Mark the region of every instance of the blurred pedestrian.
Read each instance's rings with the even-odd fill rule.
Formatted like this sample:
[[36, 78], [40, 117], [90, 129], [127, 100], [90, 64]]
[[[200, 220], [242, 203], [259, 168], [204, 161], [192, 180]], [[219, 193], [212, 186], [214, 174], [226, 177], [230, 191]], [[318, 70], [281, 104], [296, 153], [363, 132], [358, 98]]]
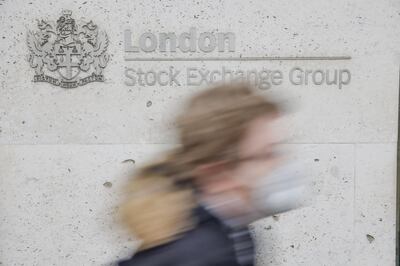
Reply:
[[[299, 198], [282, 197], [285, 186], [277, 185], [276, 176], [292, 174], [277, 171], [286, 159], [284, 154], [280, 152], [280, 145], [285, 139], [285, 135], [276, 124], [284, 113], [281, 105], [268, 99], [253, 88], [246, 84], [224, 84], [202, 91], [193, 96], [183, 108], [176, 121], [178, 131], [179, 145], [156, 161], [139, 169], [126, 187], [126, 198], [120, 207], [122, 220], [137, 238], [141, 241], [139, 248], [131, 259], [119, 262], [119, 266], [165, 266], [247, 266], [254, 265], [254, 246], [248, 226], [251, 222], [266, 216], [293, 208]], [[289, 181], [292, 195], [299, 195], [296, 183]], [[268, 181], [274, 181], [269, 186]]]

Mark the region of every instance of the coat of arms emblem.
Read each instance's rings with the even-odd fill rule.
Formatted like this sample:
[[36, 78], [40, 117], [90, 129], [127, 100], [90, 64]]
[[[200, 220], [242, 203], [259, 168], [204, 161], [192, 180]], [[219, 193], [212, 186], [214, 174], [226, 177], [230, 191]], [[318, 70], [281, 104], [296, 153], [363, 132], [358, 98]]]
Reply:
[[34, 82], [47, 82], [65, 88], [75, 88], [96, 81], [100, 82], [104, 81], [103, 71], [109, 60], [109, 56], [106, 52], [109, 43], [107, 34], [103, 31], [99, 31], [98, 26], [91, 21], [78, 23], [72, 17], [72, 11], [64, 10], [59, 18], [56, 22], [42, 20], [38, 22], [38, 31], [29, 31], [27, 35], [27, 43], [30, 53], [28, 59], [30, 65], [35, 71]]

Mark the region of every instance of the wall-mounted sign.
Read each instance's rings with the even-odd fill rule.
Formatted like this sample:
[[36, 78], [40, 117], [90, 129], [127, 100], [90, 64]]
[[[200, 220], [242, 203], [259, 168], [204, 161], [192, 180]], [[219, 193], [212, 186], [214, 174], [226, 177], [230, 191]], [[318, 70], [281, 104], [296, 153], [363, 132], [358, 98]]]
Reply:
[[[230, 67], [227, 62], [244, 62], [293, 61], [314, 61], [351, 60], [350, 56], [264, 56], [237, 56], [236, 49], [236, 36], [234, 32], [200, 31], [195, 27], [190, 27], [189, 31], [175, 32], [153, 32], [135, 33], [133, 29], [125, 29], [124, 34], [124, 48], [126, 65], [125, 70], [125, 86], [207, 86], [216, 82], [239, 81], [246, 81], [251, 82], [261, 89], [267, 89], [284, 84], [297, 86], [301, 85], [305, 86], [310, 85], [334, 86], [341, 89], [351, 82], [351, 70], [340, 68], [330, 68], [320, 67], [312, 69], [297, 65], [287, 70], [281, 69], [270, 69], [264, 64], [257, 64], [258, 68], [254, 68], [254, 64], [240, 65], [234, 64]], [[163, 62], [155, 68], [146, 68], [146, 62]], [[204, 62], [226, 62], [216, 65], [205, 66]], [[195, 62], [179, 68], [177, 62]], [[142, 62], [139, 64], [129, 64], [132, 62]], [[211, 52], [213, 56], [208, 56]]]
[[[253, 83], [261, 89], [269, 89], [278, 85], [303, 86], [313, 85], [332, 86], [340, 89], [351, 83], [351, 72], [348, 68], [319, 66], [311, 68], [296, 64], [289, 69], [271, 69], [265, 62], [272, 61], [338, 61], [351, 60], [350, 56], [343, 55], [335, 56], [245, 56], [236, 53], [236, 45], [237, 37], [234, 32], [206, 31], [201, 31], [192, 26], [185, 31], [179, 32], [155, 32], [147, 31], [140, 34], [131, 29], [124, 29], [124, 35], [125, 86], [207, 86], [215, 82], [238, 81], [248, 81]], [[99, 30], [97, 25], [92, 22], [77, 21], [72, 17], [72, 11], [64, 10], [56, 22], [42, 20], [38, 22], [38, 30], [34, 31], [30, 30], [27, 35], [27, 44], [30, 52], [29, 59], [30, 66], [35, 69], [34, 82], [45, 82], [65, 88], [75, 88], [91, 82], [104, 81], [103, 70], [109, 61], [109, 56], [106, 52], [109, 41], [106, 33]], [[242, 62], [264, 62], [263, 64], [225, 64], [233, 61]], [[163, 62], [155, 68], [148, 68], [145, 62]], [[203, 63], [219, 61], [224, 63], [208, 67]], [[196, 62], [193, 64], [185, 64], [179, 68], [178, 62]], [[142, 64], [131, 64], [134, 62]]]
[[103, 70], [106, 66], [110, 57], [106, 52], [108, 45], [108, 39], [107, 34], [103, 31], [99, 31], [98, 26], [91, 21], [87, 22], [78, 22], [72, 18], [72, 12], [65, 10], [56, 22], [42, 20], [37, 22], [38, 30], [34, 31], [30, 30], [27, 35], [27, 43], [30, 53], [28, 60], [31, 67], [35, 69], [34, 82], [47, 82], [65, 88], [75, 88], [95, 81], [100, 82], [104, 81]]

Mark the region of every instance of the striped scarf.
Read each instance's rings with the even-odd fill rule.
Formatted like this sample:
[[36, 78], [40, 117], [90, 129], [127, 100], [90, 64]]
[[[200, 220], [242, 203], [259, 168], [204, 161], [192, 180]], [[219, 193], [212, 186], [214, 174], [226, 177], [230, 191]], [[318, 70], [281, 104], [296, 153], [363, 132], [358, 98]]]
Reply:
[[212, 211], [206, 204], [202, 204], [203, 208], [204, 208], [216, 218], [217, 218], [226, 230], [229, 238], [233, 242], [233, 246], [237, 261], [240, 266], [254, 266], [254, 246], [252, 237], [248, 227], [243, 217], [239, 218], [225, 219], [221, 218], [218, 214]]
[[232, 240], [237, 261], [242, 266], [254, 266], [254, 246], [252, 238], [249, 230], [247, 226], [243, 226], [236, 228], [230, 228], [229, 237]]

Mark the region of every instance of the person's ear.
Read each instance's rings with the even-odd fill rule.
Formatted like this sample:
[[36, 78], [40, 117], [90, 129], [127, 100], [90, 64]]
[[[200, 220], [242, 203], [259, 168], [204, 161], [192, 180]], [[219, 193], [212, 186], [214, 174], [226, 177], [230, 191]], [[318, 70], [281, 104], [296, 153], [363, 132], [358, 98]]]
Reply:
[[213, 176], [221, 173], [227, 170], [228, 168], [228, 162], [225, 160], [219, 160], [219, 161], [207, 163], [202, 164], [197, 166], [194, 170], [196, 176], [202, 177]]

